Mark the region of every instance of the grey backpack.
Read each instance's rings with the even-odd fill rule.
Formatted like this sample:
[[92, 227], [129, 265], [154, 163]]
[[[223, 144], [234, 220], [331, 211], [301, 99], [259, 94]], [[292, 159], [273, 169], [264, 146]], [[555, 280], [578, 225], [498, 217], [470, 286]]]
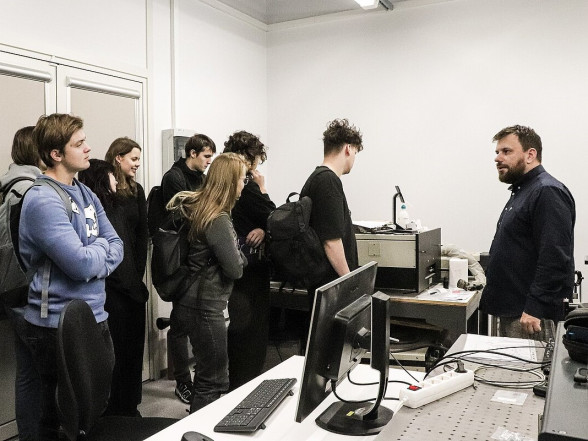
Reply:
[[[11, 190], [14, 196], [11, 200], [0, 205], [0, 260], [2, 264], [0, 268], [0, 301], [10, 307], [23, 306], [27, 303], [28, 288], [36, 269], [32, 269], [27, 272], [18, 251], [19, 229], [20, 218], [24, 196], [26, 192], [21, 195], [14, 190], [9, 189], [17, 182], [25, 179], [33, 180], [29, 178], [17, 178], [7, 184], [4, 188], [4, 196]], [[71, 202], [66, 192], [54, 181], [47, 179], [37, 179], [32, 186], [43, 185], [52, 187], [59, 194], [65, 205], [70, 222], [72, 218]], [[51, 261], [47, 259], [44, 265], [44, 280], [47, 279], [47, 283], [43, 283], [43, 300], [42, 310], [48, 306], [48, 283]]]

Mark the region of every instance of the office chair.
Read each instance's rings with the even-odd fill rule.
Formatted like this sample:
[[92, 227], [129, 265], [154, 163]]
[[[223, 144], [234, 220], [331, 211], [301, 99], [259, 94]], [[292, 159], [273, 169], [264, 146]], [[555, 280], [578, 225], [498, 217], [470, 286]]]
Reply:
[[108, 404], [114, 360], [104, 341], [101, 328], [96, 322], [91, 308], [83, 300], [73, 300], [66, 305], [61, 314], [57, 334], [57, 360], [58, 382], [56, 398], [61, 424], [67, 439], [71, 441], [82, 440], [88, 441], [101, 440], [110, 440], [141, 441], [178, 421], [170, 418], [149, 418], [110, 416], [101, 417]]

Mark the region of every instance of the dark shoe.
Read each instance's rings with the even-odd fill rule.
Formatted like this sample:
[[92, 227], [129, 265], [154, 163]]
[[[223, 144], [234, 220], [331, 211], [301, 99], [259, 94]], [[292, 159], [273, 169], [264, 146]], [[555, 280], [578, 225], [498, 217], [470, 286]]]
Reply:
[[182, 402], [186, 404], [190, 404], [192, 400], [192, 390], [193, 386], [192, 382], [184, 382], [182, 383], [178, 383], [175, 389], [175, 394]]

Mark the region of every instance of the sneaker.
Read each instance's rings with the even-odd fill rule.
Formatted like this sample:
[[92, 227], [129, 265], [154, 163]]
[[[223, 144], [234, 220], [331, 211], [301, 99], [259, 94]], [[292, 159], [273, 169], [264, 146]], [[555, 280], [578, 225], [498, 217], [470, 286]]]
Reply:
[[192, 382], [185, 382], [181, 383], [178, 383], [175, 389], [175, 394], [183, 403], [190, 404], [192, 399], [192, 389], [193, 385]]

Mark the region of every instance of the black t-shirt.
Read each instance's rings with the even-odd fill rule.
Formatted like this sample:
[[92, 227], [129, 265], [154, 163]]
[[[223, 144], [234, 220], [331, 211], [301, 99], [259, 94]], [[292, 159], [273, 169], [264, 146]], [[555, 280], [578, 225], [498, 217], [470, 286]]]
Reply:
[[[336, 239], [341, 239], [343, 246], [347, 263], [351, 272], [358, 267], [357, 245], [350, 212], [340, 178], [326, 166], [319, 166], [309, 177], [301, 191], [300, 197], [309, 196], [312, 201], [312, 208], [310, 220], [310, 224], [315, 230], [321, 241]], [[329, 277], [330, 281], [338, 277], [334, 270]]]

